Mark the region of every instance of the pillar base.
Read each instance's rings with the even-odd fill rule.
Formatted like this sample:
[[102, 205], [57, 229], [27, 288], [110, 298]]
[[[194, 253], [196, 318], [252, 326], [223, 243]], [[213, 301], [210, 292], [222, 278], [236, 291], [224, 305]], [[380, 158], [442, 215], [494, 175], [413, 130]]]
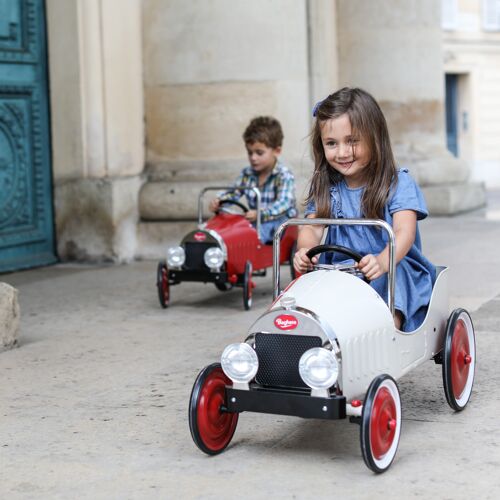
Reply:
[[138, 196], [141, 180], [139, 176], [123, 178], [80, 179], [57, 182], [54, 190], [56, 221], [57, 245], [58, 255], [62, 261], [111, 262], [126, 262], [135, 258], [136, 244], [136, 227], [138, 220]]
[[461, 183], [459, 184], [444, 184], [432, 186], [423, 186], [422, 190], [427, 203], [428, 208], [431, 215], [443, 216], [452, 215], [480, 208], [486, 205], [486, 191], [483, 183]]

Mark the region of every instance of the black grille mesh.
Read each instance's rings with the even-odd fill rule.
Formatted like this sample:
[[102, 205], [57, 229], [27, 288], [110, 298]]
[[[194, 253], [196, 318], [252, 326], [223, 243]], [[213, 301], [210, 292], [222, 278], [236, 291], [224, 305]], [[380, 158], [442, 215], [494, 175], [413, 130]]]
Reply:
[[305, 351], [314, 347], [321, 347], [321, 338], [314, 336], [293, 335], [279, 334], [269, 334], [257, 333], [255, 339], [255, 350], [257, 354], [259, 362], [259, 368], [256, 376], [256, 380], [259, 384], [267, 386], [290, 387], [295, 387], [302, 388], [307, 387], [302, 380], [299, 373], [298, 366], [300, 358]]
[[216, 245], [212, 243], [186, 242], [184, 243], [186, 258], [184, 268], [190, 270], [208, 270], [208, 268], [204, 262], [204, 254], [207, 249]]

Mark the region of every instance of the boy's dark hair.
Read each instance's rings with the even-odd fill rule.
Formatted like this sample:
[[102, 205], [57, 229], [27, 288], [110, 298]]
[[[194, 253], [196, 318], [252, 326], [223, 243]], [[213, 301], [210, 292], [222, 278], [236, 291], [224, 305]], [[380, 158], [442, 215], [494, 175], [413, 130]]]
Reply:
[[283, 138], [283, 134], [280, 122], [275, 118], [268, 116], [260, 116], [251, 120], [250, 124], [246, 128], [242, 136], [245, 144], [253, 144], [257, 142], [261, 142], [267, 146], [274, 149], [282, 146]]

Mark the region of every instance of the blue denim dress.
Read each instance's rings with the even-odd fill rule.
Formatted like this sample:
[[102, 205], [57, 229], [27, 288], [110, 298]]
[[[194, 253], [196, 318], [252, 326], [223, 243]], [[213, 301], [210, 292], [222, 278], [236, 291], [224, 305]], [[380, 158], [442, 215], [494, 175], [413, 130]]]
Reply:
[[[402, 330], [409, 332], [418, 328], [424, 321], [436, 276], [436, 268], [422, 253], [420, 236], [417, 223], [416, 237], [413, 245], [407, 254], [396, 267], [395, 306], [404, 316]], [[383, 251], [389, 241], [386, 232], [373, 226], [329, 226], [325, 243], [341, 245], [352, 249], [363, 255], [370, 254], [376, 255]], [[384, 210], [384, 220], [392, 226], [394, 213], [404, 210], [412, 210], [416, 212], [418, 221], [424, 219], [428, 214], [424, 198], [418, 186], [405, 168], [398, 171], [398, 183], [392, 191]], [[330, 187], [333, 218], [361, 218], [361, 200], [364, 187], [350, 189], [345, 182], [341, 182]], [[369, 284], [377, 291], [377, 293], [387, 301], [387, 273]], [[345, 256], [330, 253], [322, 256], [321, 261], [327, 263], [345, 262]], [[305, 215], [315, 212], [314, 202], [306, 207]]]

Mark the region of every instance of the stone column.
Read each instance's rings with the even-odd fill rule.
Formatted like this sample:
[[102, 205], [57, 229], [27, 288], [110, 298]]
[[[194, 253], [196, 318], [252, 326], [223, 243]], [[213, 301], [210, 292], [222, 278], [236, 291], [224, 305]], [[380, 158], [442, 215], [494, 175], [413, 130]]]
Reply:
[[402, 166], [408, 166], [414, 176], [423, 188], [430, 211], [435, 214], [451, 214], [484, 205], [485, 200], [484, 186], [468, 182], [469, 168], [465, 162], [457, 159], [448, 152], [445, 145], [444, 77], [440, 15], [441, 3], [434, 0], [415, 0], [402, 2], [397, 0], [337, 0], [337, 18], [339, 53], [339, 86], [358, 86], [372, 93], [381, 105], [387, 119], [398, 163]]
[[56, 228], [58, 253], [61, 259], [102, 260], [124, 261], [134, 257], [136, 248], [136, 226], [138, 218], [138, 194], [141, 182], [140, 177], [144, 164], [143, 102], [141, 32], [141, 0], [47, 0], [47, 9], [51, 94], [52, 139]]
[[171, 1], [143, 0], [144, 25], [145, 92], [148, 181], [143, 187], [140, 197], [140, 210], [143, 221], [195, 219], [199, 189], [210, 184], [230, 184], [247, 161], [242, 136], [243, 131], [253, 117], [260, 115], [272, 115], [279, 119], [284, 129], [283, 156], [298, 170], [307, 149], [307, 135], [309, 131], [309, 94], [306, 7], [306, 1], [272, 0], [215, 0]]

